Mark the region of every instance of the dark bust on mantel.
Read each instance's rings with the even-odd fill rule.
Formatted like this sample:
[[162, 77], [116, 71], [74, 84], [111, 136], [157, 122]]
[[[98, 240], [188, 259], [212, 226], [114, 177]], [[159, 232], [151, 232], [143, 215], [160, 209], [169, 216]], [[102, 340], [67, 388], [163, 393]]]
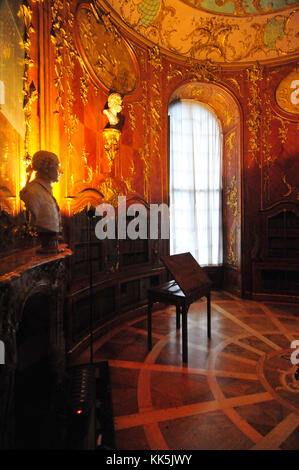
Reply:
[[36, 172], [35, 178], [26, 185], [20, 192], [20, 198], [24, 201], [26, 208], [29, 212], [30, 216], [30, 223], [34, 226], [38, 233], [39, 239], [41, 243], [41, 249], [38, 250], [39, 253], [56, 253], [60, 252], [58, 240], [61, 230], [61, 223], [60, 210], [52, 191], [52, 184], [58, 182], [60, 173], [59, 169], [60, 163], [56, 154], [45, 150], [42, 150], [35, 153], [32, 160], [32, 167]]

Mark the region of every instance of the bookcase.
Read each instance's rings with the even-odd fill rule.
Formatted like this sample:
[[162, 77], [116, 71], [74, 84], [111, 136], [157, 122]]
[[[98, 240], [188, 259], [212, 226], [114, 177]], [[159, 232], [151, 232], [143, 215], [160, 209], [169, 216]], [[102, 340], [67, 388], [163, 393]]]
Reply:
[[[142, 310], [146, 305], [148, 288], [157, 286], [166, 280], [167, 274], [165, 269], [158, 259], [161, 254], [167, 254], [168, 246], [168, 240], [132, 239], [109, 239], [99, 240], [95, 235], [95, 226], [99, 219], [95, 217], [89, 220], [86, 208], [82, 211], [65, 220], [66, 231], [65, 236], [73, 253], [70, 270], [70, 284], [66, 300], [67, 306], [65, 323], [67, 350], [71, 355], [87, 344], [89, 332], [90, 306], [90, 281], [92, 281], [93, 324], [95, 335], [100, 334], [106, 327], [110, 328], [117, 325], [119, 321], [138, 309]], [[128, 216], [127, 223], [132, 219]]]
[[262, 232], [263, 240], [263, 246], [261, 260], [253, 262], [253, 287], [254, 293], [258, 295], [265, 294], [270, 294], [274, 297], [281, 296], [288, 296], [294, 299], [299, 297], [299, 205], [295, 203], [280, 203], [263, 213], [263, 228]]

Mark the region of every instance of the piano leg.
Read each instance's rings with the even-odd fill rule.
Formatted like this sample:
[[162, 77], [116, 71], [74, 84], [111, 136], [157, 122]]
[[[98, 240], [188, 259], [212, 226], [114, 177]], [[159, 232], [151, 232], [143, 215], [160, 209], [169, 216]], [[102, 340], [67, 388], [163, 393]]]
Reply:
[[183, 363], [187, 363], [188, 361], [188, 334], [187, 321], [187, 317], [188, 307], [184, 306], [182, 308], [182, 355]]

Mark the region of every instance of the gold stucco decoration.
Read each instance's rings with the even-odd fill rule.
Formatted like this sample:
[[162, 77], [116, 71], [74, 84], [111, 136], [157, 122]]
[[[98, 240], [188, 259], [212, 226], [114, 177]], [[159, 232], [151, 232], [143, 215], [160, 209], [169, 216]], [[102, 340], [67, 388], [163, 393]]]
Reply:
[[85, 4], [81, 4], [78, 8], [75, 16], [76, 20], [76, 40], [80, 54], [85, 65], [93, 80], [96, 85], [102, 85], [106, 91], [115, 91], [123, 95], [130, 93], [136, 88], [138, 79], [137, 64], [134, 53], [128, 43], [122, 38], [117, 29], [111, 21], [110, 16], [103, 14], [97, 9]]
[[140, 35], [167, 51], [186, 57], [187, 56], [200, 60], [208, 59], [219, 62], [260, 61], [271, 59], [284, 60], [286, 55], [295, 54], [299, 49], [298, 26], [299, 11], [296, 0], [289, 0], [282, 4], [274, 4], [269, 0], [263, 3], [256, 1], [246, 3], [239, 0], [218, 0], [208, 1], [192, 0], [184, 2], [177, 0], [95, 0], [99, 3], [108, 4], [132, 30], [134, 34]]
[[108, 128], [107, 128], [103, 130], [103, 132], [104, 150], [107, 157], [109, 168], [109, 172], [111, 172], [112, 166], [119, 152], [119, 142], [121, 133], [118, 129]]
[[231, 184], [227, 187], [226, 191], [227, 197], [227, 206], [231, 208], [234, 217], [237, 217], [238, 213], [238, 192], [236, 184], [236, 178], [234, 175], [232, 178]]
[[264, 77], [263, 76], [264, 71], [262, 66], [258, 63], [249, 68], [246, 70], [247, 80], [249, 84], [249, 90], [250, 94], [248, 98], [248, 116], [246, 122], [250, 133], [248, 146], [250, 157], [251, 157], [248, 165], [249, 167], [254, 160], [260, 167], [260, 163], [258, 158], [259, 146], [259, 133], [262, 114], [262, 100], [260, 95], [259, 84], [258, 82], [262, 81]]

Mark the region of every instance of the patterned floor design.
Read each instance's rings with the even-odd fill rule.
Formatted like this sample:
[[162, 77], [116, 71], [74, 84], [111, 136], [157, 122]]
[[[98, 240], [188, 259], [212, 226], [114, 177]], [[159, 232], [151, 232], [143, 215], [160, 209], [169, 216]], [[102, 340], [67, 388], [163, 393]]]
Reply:
[[[299, 304], [260, 302], [240, 299], [224, 291], [212, 292], [212, 339], [208, 341], [206, 331], [206, 303], [202, 299], [191, 306], [188, 315], [188, 366], [181, 363], [181, 332], [175, 327], [175, 307], [153, 311], [153, 349], [147, 352], [147, 322], [145, 316], [136, 318], [112, 330], [94, 343], [94, 361], [109, 360], [113, 404], [116, 447], [120, 450], [161, 450], [268, 449], [299, 450], [299, 382], [296, 378], [297, 367], [291, 364], [291, 342], [299, 339]], [[89, 353], [88, 348], [75, 362], [86, 362]]]

